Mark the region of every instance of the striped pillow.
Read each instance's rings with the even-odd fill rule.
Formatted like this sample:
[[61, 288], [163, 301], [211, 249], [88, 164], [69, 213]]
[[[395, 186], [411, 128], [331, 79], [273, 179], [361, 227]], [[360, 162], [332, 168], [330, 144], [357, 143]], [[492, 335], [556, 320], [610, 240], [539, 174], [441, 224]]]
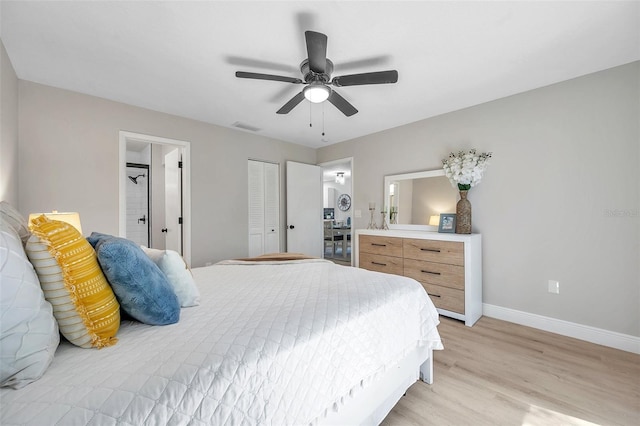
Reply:
[[33, 234], [28, 240], [25, 248], [28, 256], [38, 275], [45, 297], [53, 305], [53, 312], [63, 336], [72, 343], [83, 348], [100, 348], [113, 345], [117, 342], [116, 334], [120, 324], [120, 316], [119, 305], [111, 288], [101, 270], [94, 250], [84, 237], [72, 226], [64, 222], [48, 219], [43, 215], [31, 221], [29, 225]]

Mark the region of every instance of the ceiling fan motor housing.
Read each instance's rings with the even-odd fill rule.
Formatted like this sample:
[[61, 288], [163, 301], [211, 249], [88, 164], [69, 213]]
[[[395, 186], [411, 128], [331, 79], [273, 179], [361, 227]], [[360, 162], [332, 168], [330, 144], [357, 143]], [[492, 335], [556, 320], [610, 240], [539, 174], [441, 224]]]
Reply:
[[317, 81], [324, 83], [329, 83], [331, 74], [332, 74], [334, 67], [333, 63], [330, 59], [326, 59], [326, 65], [324, 73], [316, 73], [312, 71], [309, 66], [309, 60], [305, 59], [300, 66], [301, 75], [302, 74], [306, 83]]

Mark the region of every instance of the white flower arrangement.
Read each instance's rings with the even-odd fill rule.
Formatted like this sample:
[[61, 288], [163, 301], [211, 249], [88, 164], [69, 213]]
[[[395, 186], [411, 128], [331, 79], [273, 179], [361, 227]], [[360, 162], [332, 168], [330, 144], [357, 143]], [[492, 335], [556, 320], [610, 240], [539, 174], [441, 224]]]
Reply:
[[492, 152], [477, 154], [475, 148], [466, 152], [461, 150], [457, 154], [451, 153], [448, 158], [443, 160], [443, 167], [445, 174], [453, 186], [460, 190], [468, 190], [478, 184], [482, 178], [484, 171], [488, 164], [488, 160], [492, 157]]

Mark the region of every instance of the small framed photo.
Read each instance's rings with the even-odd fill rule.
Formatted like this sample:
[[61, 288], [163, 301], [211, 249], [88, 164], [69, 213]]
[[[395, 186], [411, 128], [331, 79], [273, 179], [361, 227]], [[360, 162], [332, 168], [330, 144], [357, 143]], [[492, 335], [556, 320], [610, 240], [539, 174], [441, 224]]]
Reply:
[[456, 223], [456, 214], [450, 213], [444, 213], [440, 215], [440, 220], [439, 225], [438, 232], [443, 233], [455, 233]]

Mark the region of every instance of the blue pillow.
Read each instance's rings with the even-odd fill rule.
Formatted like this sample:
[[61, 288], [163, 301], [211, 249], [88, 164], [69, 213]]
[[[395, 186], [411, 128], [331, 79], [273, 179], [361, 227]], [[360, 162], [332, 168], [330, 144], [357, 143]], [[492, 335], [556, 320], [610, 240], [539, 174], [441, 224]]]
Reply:
[[96, 232], [92, 232], [90, 236], [86, 238], [87, 240], [93, 247], [95, 250], [98, 243], [107, 239], [112, 239], [119, 238], [112, 235]]
[[120, 304], [122, 310], [135, 319], [143, 323], [153, 325], [165, 325], [179, 322], [180, 305], [169, 281], [156, 264], [133, 241], [104, 234], [94, 232], [87, 239], [95, 248], [98, 261]]

